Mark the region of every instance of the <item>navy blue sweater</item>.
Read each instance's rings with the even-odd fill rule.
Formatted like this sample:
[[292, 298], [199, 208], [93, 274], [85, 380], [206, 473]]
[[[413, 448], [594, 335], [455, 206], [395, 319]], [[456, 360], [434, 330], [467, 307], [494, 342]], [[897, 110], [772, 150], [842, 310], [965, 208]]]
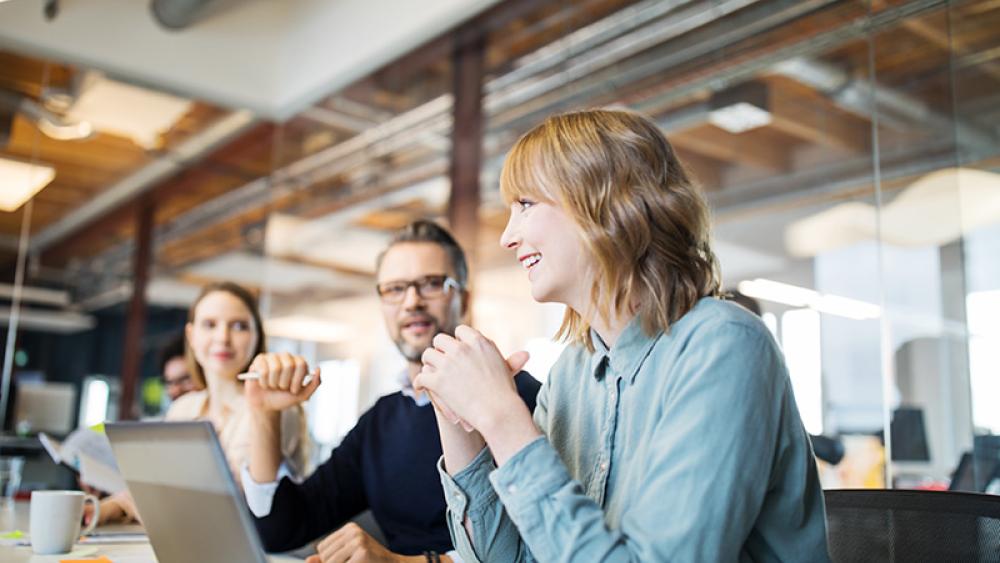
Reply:
[[[398, 392], [380, 398], [375, 405], [361, 416], [358, 422], [326, 461], [303, 483], [297, 484], [286, 478], [282, 479], [274, 495], [271, 511], [268, 516], [256, 519], [256, 526], [266, 549], [273, 552], [295, 549], [338, 528], [355, 516], [369, 508], [384, 533], [390, 550], [405, 555], [415, 555], [427, 550], [446, 552], [453, 548], [446, 522], [446, 508], [436, 464], [442, 453], [433, 405], [418, 406], [413, 399]], [[540, 384], [526, 372], [520, 372], [515, 379], [519, 393], [533, 412]]]

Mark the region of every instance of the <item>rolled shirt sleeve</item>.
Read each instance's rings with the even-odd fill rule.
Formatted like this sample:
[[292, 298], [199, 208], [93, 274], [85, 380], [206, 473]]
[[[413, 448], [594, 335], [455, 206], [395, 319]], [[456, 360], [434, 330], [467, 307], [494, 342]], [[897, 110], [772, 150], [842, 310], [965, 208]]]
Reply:
[[[467, 466], [453, 476], [449, 475], [444, 468], [443, 456], [439, 462], [438, 468], [446, 498], [448, 524], [455, 549], [466, 563], [495, 560], [518, 561], [530, 560], [517, 556], [523, 549], [516, 528], [507, 516], [488, 477], [496, 468], [488, 448], [484, 448]], [[467, 516], [470, 521], [473, 535], [480, 547], [476, 548], [467, 533], [463, 522]]]
[[[828, 561], [822, 495], [810, 447], [799, 418], [780, 353], [762, 326], [709, 318], [694, 336], [677, 325], [672, 339], [664, 339], [639, 360], [613, 356], [608, 371], [595, 378], [585, 369], [589, 362], [565, 362], [568, 373], [551, 373], [547, 405], [549, 421], [539, 425], [547, 435], [528, 444], [496, 470], [487, 448], [451, 479], [438, 464], [448, 499], [450, 528], [458, 550], [467, 561], [744, 561]], [[466, 515], [471, 521], [472, 543], [461, 521]]]
[[241, 467], [241, 479], [247, 503], [253, 515], [259, 519], [270, 515], [274, 495], [282, 478], [287, 477], [292, 478], [292, 474], [287, 464], [282, 461], [275, 480], [267, 483], [257, 483], [250, 474], [248, 463], [244, 463]]

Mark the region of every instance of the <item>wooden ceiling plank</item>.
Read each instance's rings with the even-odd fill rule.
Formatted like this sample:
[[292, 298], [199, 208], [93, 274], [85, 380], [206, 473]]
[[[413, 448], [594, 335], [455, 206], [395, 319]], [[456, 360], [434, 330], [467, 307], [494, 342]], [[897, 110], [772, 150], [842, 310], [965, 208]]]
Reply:
[[821, 145], [845, 149], [855, 152], [865, 152], [869, 150], [871, 137], [870, 129], [859, 120], [845, 116], [828, 103], [817, 103], [804, 97], [792, 95], [778, 88], [772, 88], [770, 94], [770, 110], [772, 117], [771, 127], [805, 141]]
[[[955, 33], [948, 25], [949, 20], [944, 13], [923, 17], [908, 18], [902, 21], [901, 26], [908, 31], [931, 44], [946, 54], [954, 52], [961, 53], [966, 53], [975, 49], [963, 33]], [[990, 61], [977, 66], [978, 70], [995, 79], [1000, 79], [1000, 64]], [[885, 0], [874, 0], [873, 6], [880, 7], [885, 5]]]
[[736, 162], [772, 171], [782, 172], [790, 169], [791, 160], [790, 147], [769, 143], [759, 143], [748, 134], [734, 135], [710, 125], [705, 125], [690, 130], [672, 133], [669, 138], [673, 144], [684, 149], [713, 159], [730, 162]]
[[53, 139], [42, 133], [28, 120], [20, 116], [15, 118], [9, 142], [5, 149], [8, 153], [23, 158], [35, 158], [39, 161], [57, 165], [63, 161], [79, 166], [119, 171], [137, 166], [150, 159], [144, 151], [126, 139], [105, 134], [97, 134], [90, 139], [78, 141], [61, 141]]
[[706, 191], [715, 191], [723, 187], [722, 178], [722, 171], [723, 163], [713, 159], [705, 157], [699, 153], [678, 146], [674, 148], [678, 157], [701, 187]]
[[68, 88], [74, 73], [71, 67], [47, 61], [27, 57], [10, 52], [0, 52], [0, 66], [3, 70], [0, 74], [0, 87], [13, 90], [38, 99], [42, 94], [43, 87], [62, 89]]

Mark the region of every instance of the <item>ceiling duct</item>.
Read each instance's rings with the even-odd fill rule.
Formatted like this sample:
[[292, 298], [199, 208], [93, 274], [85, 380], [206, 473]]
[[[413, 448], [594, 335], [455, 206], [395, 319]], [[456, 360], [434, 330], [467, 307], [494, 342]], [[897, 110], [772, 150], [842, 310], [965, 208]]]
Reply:
[[[36, 331], [54, 333], [73, 333], [93, 329], [97, 323], [97, 319], [90, 315], [68, 310], [43, 310], [21, 307], [17, 314], [17, 329], [25, 331]], [[0, 327], [10, 327], [15, 313], [12, 308], [5, 306], [0, 306]]]
[[966, 148], [976, 152], [995, 146], [998, 140], [993, 133], [967, 120], [953, 118], [938, 112], [924, 102], [899, 91], [871, 81], [853, 77], [847, 70], [826, 62], [806, 56], [797, 56], [778, 63], [771, 68], [773, 72], [814, 88], [828, 96], [838, 107], [853, 114], [865, 117], [877, 111], [881, 121], [902, 127], [915, 125], [928, 126], [944, 132], [955, 130], [955, 139]]
[[212, 3], [212, 0], [152, 0], [150, 6], [151, 12], [157, 22], [163, 27], [170, 30], [181, 30], [186, 28], [196, 21], [208, 4]]
[[87, 121], [69, 121], [51, 111], [38, 102], [28, 97], [8, 91], [0, 91], [0, 116], [8, 112], [19, 113], [31, 121], [46, 135], [57, 140], [79, 140], [87, 138], [93, 134], [93, 127]]

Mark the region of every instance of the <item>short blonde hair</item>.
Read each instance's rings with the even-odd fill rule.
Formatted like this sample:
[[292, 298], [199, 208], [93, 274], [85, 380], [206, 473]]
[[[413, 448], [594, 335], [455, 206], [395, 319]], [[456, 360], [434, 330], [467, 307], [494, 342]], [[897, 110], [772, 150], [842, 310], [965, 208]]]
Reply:
[[[551, 116], [519, 139], [506, 158], [500, 181], [501, 193], [508, 204], [522, 197], [555, 203], [571, 216], [597, 268], [591, 294], [594, 311], [607, 319], [613, 314], [637, 314], [647, 335], [666, 330], [705, 296], [718, 295], [720, 284], [717, 262], [709, 243], [710, 220], [707, 204], [676, 156], [671, 145], [655, 125], [642, 116], [624, 111], [592, 110]], [[589, 324], [579, 312], [568, 309], [557, 335], [592, 347]]]

